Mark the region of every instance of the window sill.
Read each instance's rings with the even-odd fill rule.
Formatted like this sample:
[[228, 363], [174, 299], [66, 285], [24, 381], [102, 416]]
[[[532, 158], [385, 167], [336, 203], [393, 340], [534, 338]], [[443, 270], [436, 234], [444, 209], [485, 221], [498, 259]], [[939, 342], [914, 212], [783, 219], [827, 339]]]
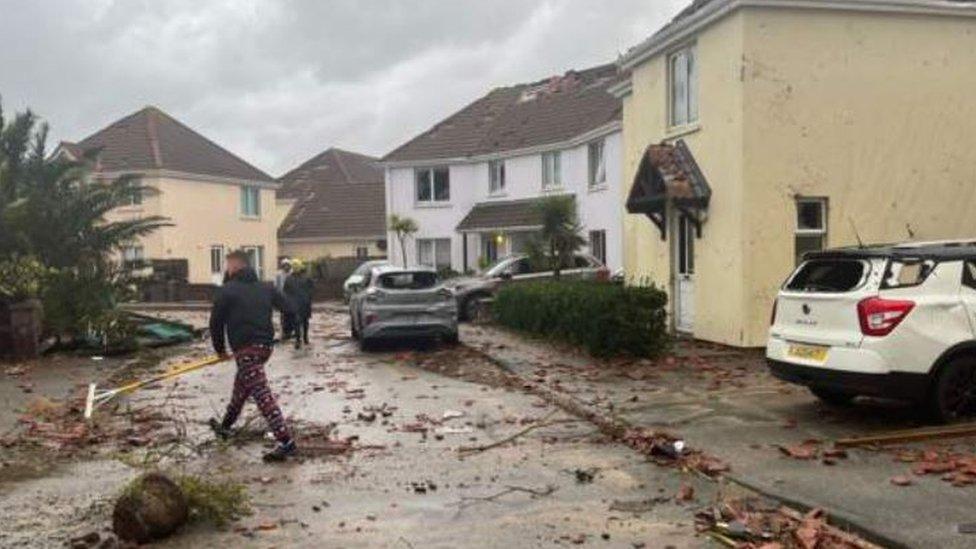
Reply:
[[699, 132], [702, 128], [700, 121], [694, 123], [678, 126], [674, 126], [667, 128], [665, 135], [665, 139], [675, 139], [695, 133]]
[[258, 222], [262, 220], [262, 216], [257, 216], [243, 215], [244, 214], [240, 215], [240, 219], [243, 221]]
[[587, 192], [591, 194], [596, 193], [607, 191], [609, 187], [608, 183], [604, 182], [597, 185], [587, 186]]
[[414, 206], [416, 210], [417, 209], [447, 209], [452, 207], [452, 204], [449, 202], [415, 202]]
[[542, 187], [542, 192], [546, 194], [557, 194], [565, 192], [566, 188], [561, 184], [557, 184], [555, 185], [546, 186]]
[[502, 198], [506, 198], [508, 195], [507, 193], [502, 191], [503, 192], [489, 192], [488, 197], [490, 199]]

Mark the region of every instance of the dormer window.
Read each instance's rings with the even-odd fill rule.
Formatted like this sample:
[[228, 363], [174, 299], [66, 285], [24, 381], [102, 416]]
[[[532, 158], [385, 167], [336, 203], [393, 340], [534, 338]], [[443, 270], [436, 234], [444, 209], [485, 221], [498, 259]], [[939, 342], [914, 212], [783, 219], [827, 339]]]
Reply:
[[696, 47], [691, 45], [672, 54], [668, 60], [669, 102], [669, 121], [671, 127], [679, 127], [695, 123], [699, 120], [698, 103], [698, 77]]

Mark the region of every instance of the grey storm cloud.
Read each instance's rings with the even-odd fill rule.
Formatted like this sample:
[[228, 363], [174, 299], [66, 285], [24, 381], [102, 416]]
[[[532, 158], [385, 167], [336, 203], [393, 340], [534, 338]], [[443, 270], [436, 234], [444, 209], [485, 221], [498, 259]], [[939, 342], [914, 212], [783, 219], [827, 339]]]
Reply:
[[78, 140], [124, 115], [149, 104], [156, 105], [271, 174], [278, 175], [331, 145], [380, 156], [492, 88], [610, 61], [664, 24], [688, 0], [195, 0], [0, 0], [0, 91], [6, 111], [29, 107], [50, 123], [53, 139]]

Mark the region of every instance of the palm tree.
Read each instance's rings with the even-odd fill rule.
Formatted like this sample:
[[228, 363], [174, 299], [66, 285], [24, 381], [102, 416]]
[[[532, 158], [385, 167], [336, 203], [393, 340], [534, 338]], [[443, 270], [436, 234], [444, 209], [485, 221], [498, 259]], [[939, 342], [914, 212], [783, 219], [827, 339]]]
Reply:
[[403, 265], [404, 269], [407, 267], [406, 240], [420, 229], [417, 224], [413, 219], [406, 217], [402, 217], [396, 214], [391, 214], [389, 218], [389, 230], [395, 234], [399, 243]]
[[[120, 272], [115, 260], [117, 252], [135, 240], [169, 224], [165, 217], [150, 216], [127, 220], [108, 221], [107, 213], [132, 201], [134, 197], [156, 191], [144, 185], [137, 176], [127, 176], [108, 181], [94, 177], [91, 171], [97, 151], [86, 154], [83, 159], [49, 158], [46, 149], [47, 128], [29, 111], [18, 114], [7, 123], [0, 109], [0, 262], [5, 268], [0, 271], [39, 273], [38, 287], [31, 292], [40, 294], [44, 302], [45, 324], [56, 335], [78, 335], [107, 316], [123, 290], [125, 274]], [[33, 266], [27, 272], [22, 266]]]
[[554, 277], [558, 279], [563, 268], [572, 266], [575, 254], [585, 243], [574, 197], [565, 195], [542, 198], [537, 204], [537, 209], [541, 222], [541, 237], [543, 242], [548, 248], [549, 259], [554, 273]]
[[38, 125], [36, 116], [29, 111], [19, 114], [7, 125], [0, 110], [0, 236], [0, 259], [18, 253], [35, 257], [48, 267], [55, 268], [103, 267], [125, 245], [164, 226], [169, 225], [167, 217], [150, 216], [118, 221], [106, 221], [107, 213], [129, 202], [135, 197], [155, 192], [151, 187], [144, 186], [138, 176], [124, 176], [109, 182], [92, 177], [90, 168], [98, 151], [93, 151], [78, 161], [46, 158], [47, 124]]

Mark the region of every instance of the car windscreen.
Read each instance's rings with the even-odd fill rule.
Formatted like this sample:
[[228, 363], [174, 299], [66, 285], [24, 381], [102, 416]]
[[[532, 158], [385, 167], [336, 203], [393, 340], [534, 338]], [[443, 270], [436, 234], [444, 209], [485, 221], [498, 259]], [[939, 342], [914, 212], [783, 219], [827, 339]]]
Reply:
[[392, 290], [420, 290], [433, 288], [438, 285], [439, 281], [437, 274], [432, 272], [420, 271], [422, 272], [402, 272], [385, 274], [380, 276], [378, 283], [381, 288]]
[[498, 277], [504, 273], [512, 262], [513, 257], [506, 257], [498, 260], [487, 269], [485, 271], [485, 276], [490, 277]]
[[786, 289], [791, 291], [806, 292], [841, 293], [852, 291], [860, 285], [865, 273], [866, 265], [864, 261], [852, 259], [822, 259], [808, 261], [801, 266], [787, 284]]

